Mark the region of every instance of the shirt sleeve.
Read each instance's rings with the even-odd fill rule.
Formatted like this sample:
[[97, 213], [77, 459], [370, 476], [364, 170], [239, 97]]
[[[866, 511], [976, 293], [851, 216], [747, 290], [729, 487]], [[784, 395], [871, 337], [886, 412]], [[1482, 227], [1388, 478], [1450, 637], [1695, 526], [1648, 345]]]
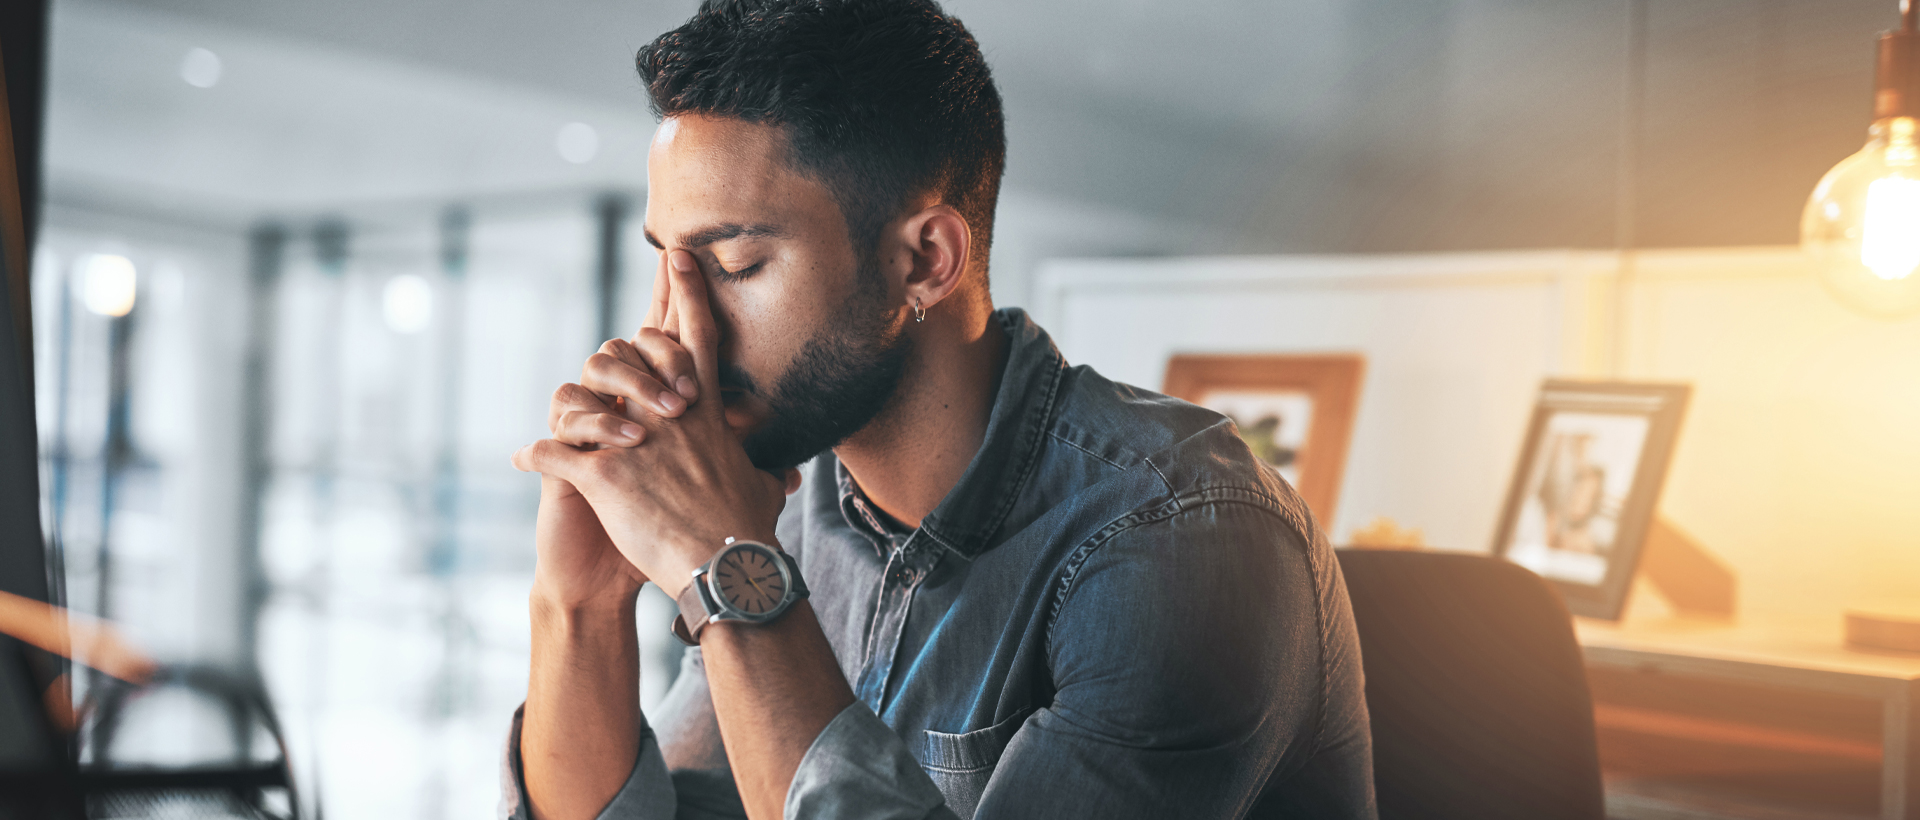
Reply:
[[[673, 820], [676, 810], [675, 789], [654, 733], [650, 727], [643, 727], [640, 751], [627, 781], [597, 817], [601, 820]], [[533, 820], [527, 799], [519, 747], [524, 706], [515, 712], [502, 764], [502, 796], [498, 814], [501, 820]]]
[[834, 718], [809, 747], [791, 783], [783, 811], [784, 818], [846, 818], [850, 820], [948, 820], [957, 816], [946, 807], [943, 795], [897, 735], [863, 703], [855, 701]]
[[1370, 757], [1355, 654], [1348, 658], [1332, 606], [1333, 554], [1255, 504], [1214, 503], [1188, 507], [1165, 517], [1139, 521], [1081, 549], [1050, 629], [1050, 662], [1056, 690], [1051, 701], [1010, 726], [923, 740], [948, 759], [926, 763], [940, 777], [987, 777], [977, 805], [952, 806], [905, 742], [860, 702], [848, 707], [825, 728], [803, 758], [787, 797], [784, 816], [909, 820], [924, 818], [1233, 818], [1246, 815], [1271, 782], [1283, 786], [1277, 815], [1372, 818], [1371, 772], [1361, 763], [1325, 770], [1307, 766], [1320, 750], [1344, 744], [1343, 761]]

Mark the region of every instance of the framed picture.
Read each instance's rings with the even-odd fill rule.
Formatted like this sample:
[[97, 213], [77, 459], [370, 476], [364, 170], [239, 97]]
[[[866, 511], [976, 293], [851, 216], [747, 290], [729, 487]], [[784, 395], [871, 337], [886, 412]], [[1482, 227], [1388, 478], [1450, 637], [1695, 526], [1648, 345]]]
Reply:
[[1235, 422], [1242, 438], [1254, 453], [1295, 487], [1323, 527], [1331, 527], [1354, 421], [1365, 359], [1357, 354], [1305, 355], [1174, 355], [1168, 365], [1164, 393], [1221, 412]]
[[1498, 527], [1493, 553], [1530, 569], [1558, 587], [1572, 613], [1611, 620], [1619, 618], [1653, 518], [1690, 392], [1688, 385], [1549, 380], [1544, 383], [1529, 424]]

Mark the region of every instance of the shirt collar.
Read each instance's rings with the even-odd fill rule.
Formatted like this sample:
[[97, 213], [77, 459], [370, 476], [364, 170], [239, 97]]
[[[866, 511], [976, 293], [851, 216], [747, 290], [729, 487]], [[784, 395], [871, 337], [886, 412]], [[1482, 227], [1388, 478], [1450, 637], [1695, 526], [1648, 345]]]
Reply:
[[[1021, 495], [1038, 461], [1042, 439], [1052, 416], [1065, 360], [1046, 334], [1022, 309], [1005, 308], [995, 311], [992, 318], [1000, 323], [1008, 340], [1006, 359], [981, 447], [958, 482], [931, 514], [923, 518], [918, 535], [970, 559], [994, 545], [993, 537]], [[842, 511], [851, 526], [885, 539], [887, 531], [866, 507], [844, 465], [835, 464]]]

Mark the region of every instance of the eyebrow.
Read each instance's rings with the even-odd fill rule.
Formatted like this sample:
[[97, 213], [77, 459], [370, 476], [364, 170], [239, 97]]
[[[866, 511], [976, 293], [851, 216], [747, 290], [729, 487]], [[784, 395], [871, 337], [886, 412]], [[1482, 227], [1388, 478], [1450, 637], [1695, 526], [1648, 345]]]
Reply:
[[[678, 237], [677, 246], [692, 249], [701, 248], [716, 242], [745, 237], [786, 237], [786, 231], [780, 226], [768, 224], [759, 224], [747, 225], [735, 223], [729, 223], [707, 227]], [[657, 249], [665, 250], [665, 246], [653, 233], [650, 229], [642, 229], [646, 240]]]

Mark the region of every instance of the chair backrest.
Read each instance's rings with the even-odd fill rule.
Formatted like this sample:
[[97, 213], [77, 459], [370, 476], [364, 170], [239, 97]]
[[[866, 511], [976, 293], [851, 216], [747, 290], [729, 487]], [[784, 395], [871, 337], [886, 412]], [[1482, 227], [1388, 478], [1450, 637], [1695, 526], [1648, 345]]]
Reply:
[[[89, 816], [119, 818], [174, 817], [249, 820], [299, 820], [301, 812], [282, 733], [263, 682], [254, 675], [235, 674], [212, 666], [163, 666], [146, 685], [134, 685], [105, 678], [95, 698], [92, 721], [82, 729], [86, 741], [79, 781], [86, 794]], [[155, 706], [149, 699], [163, 691], [199, 701], [217, 715], [204, 738], [218, 737], [224, 728], [227, 743], [209, 743], [196, 760], [154, 761], [123, 753], [116, 743], [128, 723], [144, 723], [150, 732], [167, 711], [211, 717], [209, 713], [184, 709], [181, 699]]]
[[1481, 555], [1351, 549], [1338, 551], [1360, 639], [1375, 758], [1376, 790], [1380, 819], [1602, 820], [1604, 809], [1590, 692], [1568, 612], [1556, 593], [1530, 570]]

